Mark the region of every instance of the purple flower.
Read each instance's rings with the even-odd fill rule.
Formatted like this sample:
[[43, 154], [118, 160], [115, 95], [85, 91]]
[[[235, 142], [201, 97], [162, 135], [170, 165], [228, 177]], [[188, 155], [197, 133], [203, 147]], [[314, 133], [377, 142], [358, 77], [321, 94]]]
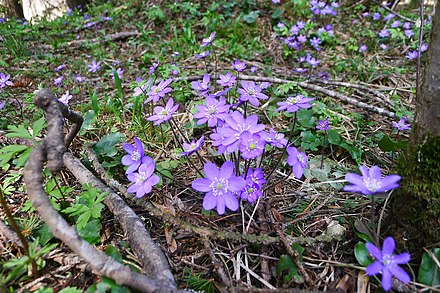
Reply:
[[237, 77], [233, 75], [229, 72], [228, 72], [224, 75], [219, 75], [219, 80], [216, 81], [218, 84], [224, 87], [230, 87], [234, 86]]
[[211, 53], [210, 51], [206, 51], [199, 54], [196, 54], [195, 57], [196, 60], [198, 60], [202, 58], [204, 58], [210, 55]]
[[127, 174], [127, 179], [134, 183], [127, 189], [127, 192], [132, 193], [136, 193], [136, 197], [140, 198], [147, 194], [151, 192], [154, 185], [158, 184], [160, 180], [159, 176], [152, 173], [155, 171], [155, 164], [152, 158], [148, 157], [144, 157], [143, 163], [139, 166], [138, 172], [135, 172]]
[[102, 19], [104, 21], [111, 21], [112, 19], [112, 18], [107, 16], [103, 16]]
[[292, 167], [292, 171], [294, 175], [297, 179], [299, 179], [303, 176], [304, 172], [304, 170], [308, 165], [308, 158], [306, 154], [297, 150], [295, 147], [287, 147], [288, 158], [287, 159], [287, 163]]
[[409, 124], [404, 123], [406, 122], [405, 118], [401, 118], [398, 122], [393, 121], [391, 125], [399, 131], [402, 131], [409, 130], [411, 126], [411, 124], [407, 123]]
[[310, 44], [315, 47], [318, 47], [322, 42], [320, 38], [314, 37], [310, 40]]
[[144, 147], [142, 143], [139, 139], [140, 138], [134, 137], [135, 145], [132, 145], [128, 143], [123, 143], [123, 147], [124, 149], [128, 154], [122, 157], [121, 162], [124, 166], [128, 166], [128, 169], [126, 170], [126, 174], [129, 174], [134, 172], [138, 169], [142, 162], [145, 156], [144, 155]]
[[281, 29], [285, 27], [284, 23], [283, 22], [279, 22], [277, 25], [277, 28]]
[[256, 82], [250, 81], [241, 81], [240, 83], [242, 87], [238, 89], [238, 93], [240, 94], [239, 100], [243, 102], [249, 101], [253, 106], [259, 106], [260, 104], [259, 100], [264, 100], [268, 99], [268, 96], [262, 93], [261, 92], [261, 88], [254, 83]]
[[307, 41], [307, 37], [303, 35], [299, 35], [297, 38], [297, 41], [300, 43], [305, 43]]
[[303, 21], [297, 21], [296, 26], [300, 29], [306, 28], [305, 27], [306, 23]]
[[212, 32], [208, 38], [204, 38], [202, 41], [201, 47], [204, 47], [210, 45], [213, 41], [215, 37], [216, 33], [217, 32], [213, 32], [213, 34]]
[[328, 117], [323, 120], [319, 120], [318, 122], [318, 126], [317, 124], [316, 129], [323, 131], [325, 131], [329, 130], [329, 126]]
[[398, 20], [394, 21], [391, 25], [391, 28], [396, 28], [400, 26], [401, 22]]
[[309, 54], [306, 59], [306, 62], [313, 67], [317, 66], [321, 61], [313, 57], [312, 58]]
[[147, 118], [148, 121], [155, 121], [153, 125], [158, 125], [162, 123], [170, 120], [172, 116], [177, 110], [179, 106], [178, 104], [174, 105], [174, 101], [173, 98], [170, 98], [167, 103], [165, 107], [160, 106], [156, 106], [153, 110], [155, 114]]
[[60, 77], [55, 78], [53, 83], [56, 85], [60, 85], [60, 87], [64, 78], [64, 76], [60, 76]]
[[380, 168], [377, 166], [373, 166], [369, 169], [364, 166], [360, 166], [359, 169], [363, 176], [353, 173], [346, 174], [345, 178], [351, 185], [344, 186], [344, 191], [360, 193], [364, 195], [372, 195], [378, 193], [385, 192], [392, 189], [399, 187], [398, 181], [402, 178], [398, 175], [390, 175], [383, 178], [382, 177]]
[[199, 125], [208, 122], [208, 127], [216, 127], [219, 119], [223, 121], [227, 114], [229, 110], [230, 106], [226, 104], [226, 99], [222, 96], [219, 101], [213, 97], [209, 96], [206, 99], [206, 105], [197, 105], [196, 108], [198, 112], [194, 114], [194, 118], [199, 119], [197, 123]]
[[5, 100], [1, 102], [0, 105], [0, 110], [1, 110], [5, 107], [6, 103], [6, 100]]
[[370, 13], [369, 12], [365, 12], [361, 14], [363, 18], [364, 17], [368, 17]]
[[145, 103], [152, 101], [155, 103], [161, 98], [164, 98], [166, 94], [172, 91], [172, 90], [168, 85], [172, 82], [173, 78], [170, 78], [166, 80], [161, 80], [158, 85], [152, 86], [149, 92], [147, 93], [148, 97]]
[[265, 126], [262, 124], [258, 124], [258, 116], [254, 115], [244, 118], [242, 113], [238, 111], [235, 111], [228, 115], [225, 116], [225, 125], [217, 130], [217, 133], [210, 134], [210, 138], [214, 140], [212, 144], [214, 146], [219, 146], [219, 153], [223, 153], [225, 150], [230, 153], [238, 150], [242, 141], [242, 137], [243, 133], [248, 132], [251, 134], [258, 134], [264, 130]]
[[375, 20], [379, 20], [381, 16], [380, 13], [376, 12], [377, 13], [374, 13], [372, 17], [374, 21]]
[[[150, 78], [145, 84], [142, 84], [134, 88], [134, 92], [133, 96], [136, 97], [145, 93], [149, 87], [151, 82]], [[142, 82], [142, 80], [141, 79], [138, 83]]]
[[404, 30], [404, 32], [405, 36], [409, 38], [414, 35], [414, 33], [412, 29], [407, 29], [409, 30]]
[[428, 49], [428, 44], [424, 43], [420, 46], [420, 52], [424, 52], [425, 51]]
[[404, 57], [410, 60], [417, 59], [418, 55], [418, 51], [416, 50], [412, 51], [409, 51], [407, 55]]
[[359, 52], [363, 52], [367, 50], [367, 46], [365, 45], [361, 45], [359, 48]]
[[383, 243], [382, 251], [372, 243], [366, 243], [366, 247], [368, 251], [375, 259], [374, 263], [370, 264], [366, 269], [366, 275], [372, 276], [381, 273], [382, 275], [382, 286], [385, 291], [389, 291], [392, 287], [392, 278], [393, 274], [397, 278], [404, 283], [409, 283], [411, 279], [408, 273], [399, 266], [399, 265], [408, 263], [410, 259], [410, 254], [406, 252], [396, 255], [393, 254], [395, 247], [395, 240], [391, 237], [387, 237]]
[[276, 132], [273, 128], [269, 128], [269, 133], [264, 133], [264, 138], [268, 144], [275, 147], [282, 148], [287, 145], [287, 139], [284, 138], [284, 134]]
[[240, 198], [245, 201], [247, 201], [251, 203], [255, 202], [258, 198], [263, 197], [263, 193], [260, 187], [256, 184], [252, 183], [252, 181], [246, 180], [246, 186], [245, 186], [243, 191], [240, 194]]
[[403, 27], [403, 29], [407, 30], [411, 28], [411, 23], [409, 22], [405, 22], [402, 27]]
[[286, 102], [279, 102], [276, 104], [280, 107], [276, 110], [279, 111], [285, 110], [292, 113], [293, 113], [297, 111], [301, 108], [302, 108], [306, 109], [312, 107], [309, 103], [315, 99], [313, 98], [306, 98], [302, 95], [300, 94], [294, 97], [291, 96], [287, 98]]
[[209, 162], [205, 163], [204, 168], [205, 178], [197, 178], [192, 183], [192, 188], [200, 192], [206, 193], [203, 202], [203, 208], [206, 210], [211, 210], [217, 207], [217, 213], [220, 215], [224, 215], [226, 207], [232, 211], [237, 211], [239, 207], [239, 203], [235, 193], [240, 192], [246, 185], [246, 181], [241, 177], [234, 175], [233, 164], [230, 160], [222, 164], [220, 169], [213, 163]]
[[272, 3], [277, 4], [281, 3], [280, 2], [280, 0], [272, 0]]
[[68, 89], [65, 93], [65, 94], [62, 95], [61, 98], [58, 99], [60, 102], [66, 105], [68, 105], [69, 101], [72, 97], [73, 96], [69, 93]]
[[204, 140], [204, 136], [203, 136], [198, 140], [193, 140], [191, 141], [193, 142], [189, 143], [184, 142], [182, 145], [184, 149], [184, 151], [180, 153], [181, 156], [185, 155], [189, 155], [197, 151], [203, 144]]
[[149, 69], [149, 73], [150, 75], [154, 74], [160, 63], [160, 62], [155, 63], [154, 61], [152, 65]]
[[241, 152], [242, 157], [246, 160], [254, 159], [262, 154], [264, 150], [266, 142], [259, 134], [252, 134], [249, 132], [245, 131], [241, 136], [240, 152]]
[[[122, 79], [122, 75], [124, 71], [120, 68], [117, 68], [116, 73], [118, 75], [119, 79]], [[113, 69], [111, 73], [111, 74], [114, 79], [115, 70]]]
[[88, 64], [88, 68], [89, 66], [88, 72], [94, 73], [100, 69], [100, 66], [101, 62], [96, 62], [96, 60], [92, 60], [92, 63], [90, 64]]
[[65, 64], [62, 64], [54, 68], [55, 71], [59, 71], [63, 69], [65, 66]]
[[245, 61], [235, 60], [232, 64], [233, 69], [237, 71], [237, 72], [241, 72], [245, 70], [246, 66], [246, 63], [244, 62]]
[[195, 81], [191, 82], [191, 85], [193, 89], [199, 91], [200, 96], [204, 96], [207, 94], [210, 87], [209, 85], [210, 81], [210, 75], [206, 73], [206, 74], [203, 75], [203, 80], [201, 81]]
[[380, 44], [380, 46], [379, 47], [383, 50], [387, 50], [388, 48], [389, 47], [385, 44]]
[[10, 86], [14, 84], [8, 79], [10, 79], [10, 75], [5, 75], [4, 73], [0, 72], [0, 88], [2, 88], [6, 86]]
[[297, 35], [299, 33], [300, 29], [300, 28], [295, 25], [290, 28], [290, 33], [293, 35]]
[[388, 15], [384, 17], [384, 21], [387, 21], [393, 19], [395, 16], [395, 14], [392, 13], [388, 14]]
[[382, 29], [379, 34], [379, 35], [381, 38], [388, 37], [390, 34], [388, 29]]
[[271, 87], [271, 83], [269, 82], [261, 82], [259, 85], [259, 86], [262, 90], [267, 89], [270, 85]]
[[79, 82], [83, 82], [85, 79], [86, 78], [81, 76], [77, 75], [79, 76], [75, 76], [74, 80], [75, 78], [75, 81]]

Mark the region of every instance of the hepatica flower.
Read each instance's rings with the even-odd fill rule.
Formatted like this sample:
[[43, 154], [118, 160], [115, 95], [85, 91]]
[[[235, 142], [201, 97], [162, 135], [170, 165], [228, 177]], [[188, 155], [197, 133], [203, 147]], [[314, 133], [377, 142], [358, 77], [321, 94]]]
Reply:
[[240, 194], [241, 199], [252, 203], [253, 202], [257, 200], [258, 198], [263, 196], [262, 188], [266, 181], [264, 178], [264, 174], [261, 168], [257, 168], [254, 170], [251, 168], [249, 168], [246, 174], [246, 176], [243, 175], [246, 181], [246, 185], [244, 189]]
[[259, 156], [263, 153], [265, 147], [266, 141], [258, 134], [250, 134], [252, 133], [245, 131], [241, 136], [240, 150], [241, 152], [242, 157], [247, 160], [255, 158]]
[[215, 37], [216, 33], [217, 32], [213, 32], [213, 34], [212, 32], [208, 38], [204, 38], [202, 41], [201, 47], [204, 47], [210, 45], [213, 41]]
[[410, 60], [412, 60], [417, 59], [418, 55], [418, 51], [416, 50], [412, 51], [409, 51], [407, 55], [404, 57]]
[[224, 75], [219, 75], [219, 80], [216, 81], [218, 84], [224, 87], [231, 87], [235, 85], [237, 77], [233, 75], [229, 72], [228, 72]]
[[238, 93], [240, 94], [240, 101], [244, 102], [249, 101], [252, 105], [257, 106], [261, 105], [260, 104], [259, 100], [264, 100], [268, 99], [268, 96], [262, 93], [262, 89], [258, 86], [252, 81], [241, 81], [240, 83], [242, 87], [238, 89]]
[[2, 72], [0, 72], [0, 88], [2, 88], [6, 86], [10, 86], [14, 84], [9, 80], [10, 78], [10, 74], [6, 75]]
[[63, 69], [65, 66], [65, 64], [62, 64], [54, 68], [55, 71], [59, 71]]
[[328, 117], [323, 120], [319, 120], [318, 122], [318, 125], [316, 127], [317, 130], [323, 131], [327, 131], [329, 130], [329, 126]]
[[246, 66], [246, 63], [244, 62], [245, 61], [235, 60], [232, 64], [233, 69], [237, 71], [237, 72], [241, 72], [245, 70]]
[[149, 92], [147, 93], [148, 97], [145, 103], [152, 101], [155, 103], [161, 98], [164, 98], [166, 94], [172, 91], [172, 90], [168, 85], [172, 82], [172, 78], [170, 78], [166, 80], [161, 80], [158, 85], [152, 86]]
[[226, 207], [232, 211], [237, 211], [239, 207], [239, 203], [235, 193], [240, 192], [246, 185], [246, 181], [241, 177], [234, 175], [233, 164], [230, 160], [222, 164], [220, 169], [213, 163], [209, 162], [205, 163], [204, 168], [205, 178], [197, 178], [192, 183], [192, 188], [200, 192], [206, 193], [203, 202], [203, 208], [206, 210], [211, 210], [216, 208], [219, 215], [224, 215]]
[[213, 127], [217, 126], [219, 119], [224, 122], [224, 118], [228, 115], [228, 113], [230, 106], [226, 104], [226, 100], [223, 96], [218, 100], [213, 97], [209, 96], [206, 99], [206, 105], [197, 105], [196, 108], [198, 112], [194, 114], [194, 118], [199, 119], [196, 124], [200, 125], [207, 122], [209, 127]]
[[174, 105], [174, 99], [170, 98], [167, 103], [165, 107], [160, 106], [156, 106], [153, 110], [155, 114], [147, 118], [148, 121], [153, 121], [155, 126], [170, 120], [172, 116], [177, 110], [179, 106], [178, 104]]
[[397, 278], [404, 283], [408, 283], [411, 281], [410, 277], [406, 271], [402, 269], [399, 265], [408, 263], [410, 259], [410, 254], [406, 252], [396, 255], [392, 254], [395, 248], [395, 240], [391, 237], [387, 237], [383, 243], [382, 251], [372, 243], [366, 243], [366, 247], [369, 253], [375, 258], [375, 262], [369, 265], [366, 269], [367, 275], [372, 276], [381, 273], [382, 275], [382, 286], [384, 290], [389, 291], [392, 287], [392, 278], [393, 274]]
[[139, 139], [140, 138], [134, 137], [135, 145], [132, 145], [128, 143], [123, 143], [123, 147], [124, 149], [127, 153], [127, 155], [123, 156], [121, 160], [121, 162], [124, 166], [128, 166], [128, 169], [126, 170], [126, 174], [129, 174], [134, 172], [138, 169], [141, 164], [144, 157], [144, 147], [142, 143]]
[[306, 154], [297, 150], [295, 147], [287, 147], [288, 158], [287, 159], [287, 163], [292, 167], [292, 171], [294, 175], [297, 179], [299, 179], [303, 176], [304, 172], [304, 170], [308, 165], [308, 158]]
[[293, 96], [288, 97], [286, 101], [284, 102], [279, 102], [276, 104], [280, 107], [276, 109], [279, 111], [285, 110], [292, 113], [293, 113], [297, 111], [301, 108], [307, 109], [313, 106], [309, 103], [315, 99], [313, 98], [307, 98], [303, 95], [299, 94], [298, 96], [292, 97]]
[[142, 84], [142, 80], [139, 82], [138, 83], [139, 85], [138, 86], [134, 88], [134, 92], [133, 96], [136, 97], [145, 93], [147, 93], [147, 89], [149, 88], [151, 82], [150, 78], [145, 84]]
[[146, 156], [142, 163], [139, 167], [138, 172], [134, 172], [129, 174], [127, 174], [127, 178], [133, 183], [126, 191], [130, 193], [135, 193], [137, 198], [140, 198], [151, 192], [154, 185], [158, 184], [160, 180], [159, 176], [152, 173], [155, 171], [155, 164], [152, 158]]
[[379, 34], [379, 35], [381, 38], [388, 37], [390, 34], [388, 29], [382, 29]]
[[96, 60], [92, 60], [92, 63], [90, 64], [88, 64], [88, 72], [94, 73], [100, 69], [101, 62], [96, 62]]
[[82, 82], [85, 81], [85, 77], [79, 76], [80, 75], [76, 76], [75, 75], [74, 80], [78, 82]]
[[406, 122], [405, 118], [401, 118], [398, 122], [393, 121], [391, 125], [399, 131], [402, 131], [409, 130], [411, 126], [411, 124], [407, 123], [409, 124], [404, 123]]
[[55, 78], [53, 83], [55, 84], [53, 85], [60, 85], [61, 87], [62, 83], [63, 79], [64, 81], [64, 76], [60, 76], [60, 77]]
[[283, 148], [287, 143], [287, 139], [284, 138], [284, 135], [285, 134], [276, 132], [273, 128], [270, 128], [268, 133], [266, 133], [265, 132], [264, 137], [267, 143], [274, 147]]
[[180, 153], [181, 156], [185, 155], [189, 155], [197, 151], [203, 144], [204, 140], [204, 136], [202, 136], [198, 141], [194, 140], [190, 143], [188, 143], [184, 142], [182, 145], [184, 149], [184, 151]]
[[65, 94], [62, 95], [61, 98], [57, 99], [61, 102], [66, 105], [68, 105], [69, 101], [72, 97], [73, 96], [69, 93], [68, 89], [65, 93]]
[[197, 54], [195, 55], [195, 59], [198, 60], [206, 57], [210, 55], [211, 53], [210, 51], [206, 51], [204, 52], [203, 52], [199, 54]]
[[360, 166], [359, 169], [363, 176], [353, 173], [346, 174], [345, 178], [351, 185], [344, 186], [344, 191], [360, 193], [364, 195], [372, 195], [377, 193], [386, 192], [392, 189], [399, 187], [398, 181], [402, 178], [398, 175], [390, 175], [382, 178], [381, 169], [377, 166], [373, 166], [369, 169], [364, 166]]
[[210, 84], [210, 75], [206, 73], [206, 74], [203, 75], [203, 80], [201, 81], [195, 81], [191, 82], [191, 85], [193, 89], [199, 92], [200, 96], [204, 96], [207, 94], [210, 87], [209, 82]]

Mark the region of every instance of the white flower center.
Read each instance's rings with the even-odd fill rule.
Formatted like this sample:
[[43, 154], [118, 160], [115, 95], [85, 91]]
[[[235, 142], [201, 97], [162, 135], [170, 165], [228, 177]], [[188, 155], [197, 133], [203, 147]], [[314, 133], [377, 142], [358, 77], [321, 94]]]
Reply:
[[372, 192], [376, 192], [381, 186], [381, 182], [375, 179], [369, 178], [365, 178], [364, 181], [364, 183], [367, 189]]
[[222, 195], [228, 192], [229, 185], [228, 180], [227, 180], [223, 178], [219, 178], [215, 177], [214, 181], [210, 184], [210, 188], [211, 188], [215, 196]]
[[134, 161], [139, 161], [141, 157], [140, 153], [138, 152], [140, 151], [135, 150], [137, 151], [134, 151], [131, 155], [131, 159]]

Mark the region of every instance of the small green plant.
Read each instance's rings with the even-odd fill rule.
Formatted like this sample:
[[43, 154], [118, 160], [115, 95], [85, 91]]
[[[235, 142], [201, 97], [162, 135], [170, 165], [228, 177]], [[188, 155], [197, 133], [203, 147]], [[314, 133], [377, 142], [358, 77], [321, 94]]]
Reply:
[[201, 292], [211, 293], [215, 292], [215, 284], [213, 279], [206, 279], [202, 277], [203, 273], [195, 273], [191, 270], [185, 270], [184, 273], [183, 281], [187, 283], [189, 288], [191, 288], [197, 291], [203, 291]]

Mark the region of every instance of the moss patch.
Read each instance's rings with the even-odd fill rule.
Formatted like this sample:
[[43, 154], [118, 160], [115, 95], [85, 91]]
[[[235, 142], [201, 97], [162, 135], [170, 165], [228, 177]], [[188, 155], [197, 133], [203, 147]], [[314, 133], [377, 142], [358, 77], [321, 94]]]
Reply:
[[413, 258], [420, 259], [423, 252], [422, 247], [426, 247], [434, 245], [439, 245], [440, 241], [440, 137], [434, 137], [426, 136], [422, 144], [409, 150], [406, 155], [401, 156], [397, 165], [398, 174], [402, 175], [401, 187], [392, 197], [390, 203], [390, 211], [388, 219], [392, 233], [398, 243], [403, 247], [411, 252]]

